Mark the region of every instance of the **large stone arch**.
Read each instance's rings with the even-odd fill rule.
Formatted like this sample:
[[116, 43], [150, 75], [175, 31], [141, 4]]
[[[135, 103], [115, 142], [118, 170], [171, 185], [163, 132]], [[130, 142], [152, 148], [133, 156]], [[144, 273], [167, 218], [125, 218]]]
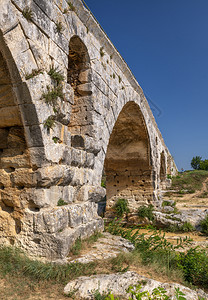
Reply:
[[104, 167], [106, 178], [106, 186], [107, 208], [108, 209], [113, 206], [118, 198], [126, 198], [132, 211], [136, 210], [143, 204], [148, 204], [152, 202], [153, 196], [152, 169], [151, 147], [150, 140], [144, 118], [138, 104], [133, 101], [129, 101], [123, 107], [116, 121], [109, 139], [109, 141], [105, 158]]
[[[28, 198], [27, 191], [36, 185], [34, 173], [40, 163], [37, 158], [37, 152], [40, 152], [35, 142], [33, 128], [33, 124], [39, 124], [35, 107], [32, 102], [29, 90], [22, 80], [13, 55], [13, 49], [9, 47], [3, 37], [2, 31], [0, 29], [0, 142], [0, 221], [1, 219], [0, 233], [1, 239], [13, 244], [17, 236], [21, 233], [24, 215], [24, 210], [28, 208], [32, 210], [36, 209], [31, 193]], [[36, 127], [36, 137], [39, 141], [39, 147], [43, 147], [41, 131]], [[44, 158], [44, 154], [42, 151], [42, 161]]]

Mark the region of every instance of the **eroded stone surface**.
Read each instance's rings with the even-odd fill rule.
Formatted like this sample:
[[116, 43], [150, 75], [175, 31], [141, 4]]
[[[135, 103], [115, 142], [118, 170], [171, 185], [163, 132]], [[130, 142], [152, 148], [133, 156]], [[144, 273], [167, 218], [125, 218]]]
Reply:
[[[70, 292], [75, 291], [76, 299], [91, 299], [95, 291], [99, 290], [101, 294], [103, 293], [107, 293], [110, 291], [115, 295], [120, 296], [124, 299], [129, 299], [126, 290], [130, 285], [135, 285], [142, 284], [142, 288], [141, 291], [149, 291], [151, 294], [154, 288], [162, 287], [167, 291], [167, 295], [174, 299], [175, 288], [179, 288], [185, 295], [186, 299], [193, 300], [198, 300], [199, 296], [207, 299], [208, 295], [201, 290], [195, 291], [188, 288], [179, 284], [173, 283], [162, 283], [158, 281], [150, 279], [140, 275], [135, 272], [128, 271], [122, 274], [120, 273], [107, 275], [105, 274], [97, 275], [89, 277], [81, 277], [75, 280], [68, 283], [64, 289], [64, 293], [67, 294]], [[145, 281], [145, 285], [141, 283]]]
[[102, 238], [99, 238], [99, 240], [93, 244], [93, 249], [92, 249], [85, 254], [83, 254], [75, 259], [72, 260], [69, 256], [68, 261], [69, 262], [75, 262], [86, 263], [98, 260], [104, 260], [110, 258], [116, 257], [119, 253], [124, 252], [126, 252], [134, 250], [134, 245], [127, 240], [123, 238], [118, 236], [114, 236], [109, 233], [105, 232]]

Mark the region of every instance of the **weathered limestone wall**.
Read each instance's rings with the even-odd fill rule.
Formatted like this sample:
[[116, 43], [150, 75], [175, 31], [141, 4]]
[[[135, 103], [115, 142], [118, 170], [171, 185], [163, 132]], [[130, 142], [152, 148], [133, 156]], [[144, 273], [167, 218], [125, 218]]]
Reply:
[[[4, 243], [16, 244], [26, 249], [33, 255], [45, 256], [52, 259], [66, 256], [75, 239], [81, 236], [85, 236], [103, 228], [103, 221], [97, 214], [97, 204], [105, 195], [105, 191], [100, 185], [104, 168], [107, 176], [107, 206], [111, 207], [119, 197], [127, 197], [132, 211], [143, 203], [158, 203], [158, 192], [166, 183], [166, 175], [176, 173], [176, 167], [158, 129], [142, 90], [136, 81], [128, 67], [92, 15], [84, 6], [81, 0], [70, 1], [71, 5], [64, 0], [1, 0], [0, 7], [0, 240]], [[59, 70], [64, 77], [53, 77], [54, 70]], [[67, 205], [57, 207], [59, 200], [63, 200]]]

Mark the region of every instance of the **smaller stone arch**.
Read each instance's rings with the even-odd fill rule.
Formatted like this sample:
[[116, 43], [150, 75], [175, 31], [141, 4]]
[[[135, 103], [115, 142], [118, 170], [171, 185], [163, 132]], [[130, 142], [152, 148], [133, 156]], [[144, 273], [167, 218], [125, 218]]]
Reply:
[[91, 105], [92, 107], [91, 98], [92, 93], [91, 82], [92, 78], [91, 73], [91, 67], [89, 54], [86, 46], [79, 36], [75, 35], [70, 39], [69, 46], [68, 66], [67, 81], [74, 89], [74, 103], [72, 107], [72, 113], [71, 120], [69, 126], [72, 134], [84, 134], [90, 131], [89, 126], [93, 125], [92, 124]]
[[160, 182], [163, 183], [166, 181], [167, 174], [166, 171], [166, 163], [165, 154], [163, 150], [160, 155]]
[[144, 119], [141, 111], [139, 105], [132, 101], [125, 104], [118, 117], [111, 134], [108, 145], [104, 165], [106, 180], [107, 211], [111, 209], [119, 198], [124, 198], [128, 200], [131, 211], [136, 211], [140, 205], [151, 203], [153, 195], [152, 168], [151, 151], [150, 140]]

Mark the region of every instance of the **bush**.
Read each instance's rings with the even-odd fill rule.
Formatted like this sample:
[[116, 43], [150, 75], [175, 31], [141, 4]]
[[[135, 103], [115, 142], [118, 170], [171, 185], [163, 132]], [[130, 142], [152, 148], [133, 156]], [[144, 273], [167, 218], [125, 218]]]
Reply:
[[151, 205], [147, 206], [143, 205], [144, 206], [139, 207], [138, 212], [138, 216], [143, 217], [141, 218], [145, 218], [145, 217], [149, 219], [151, 221], [155, 220], [154, 219], [153, 211], [154, 209], [153, 205], [149, 204]]
[[204, 218], [206, 219], [203, 219], [200, 223], [202, 230], [201, 231], [207, 235], [208, 235], [208, 215]]
[[186, 221], [183, 225], [177, 225], [179, 224], [171, 225], [167, 228], [168, 233], [169, 232], [191, 232], [195, 230], [195, 227], [190, 223]]
[[180, 256], [178, 256], [178, 267], [182, 269], [184, 274], [184, 279], [192, 284], [207, 287], [208, 285], [208, 258], [207, 254], [205, 250], [199, 250], [196, 248], [191, 248], [191, 249], [186, 252], [188, 253], [180, 253]]
[[118, 217], [122, 217], [125, 213], [128, 214], [129, 210], [128, 205], [128, 201], [125, 199], [118, 199], [114, 207], [116, 211], [116, 213]]

